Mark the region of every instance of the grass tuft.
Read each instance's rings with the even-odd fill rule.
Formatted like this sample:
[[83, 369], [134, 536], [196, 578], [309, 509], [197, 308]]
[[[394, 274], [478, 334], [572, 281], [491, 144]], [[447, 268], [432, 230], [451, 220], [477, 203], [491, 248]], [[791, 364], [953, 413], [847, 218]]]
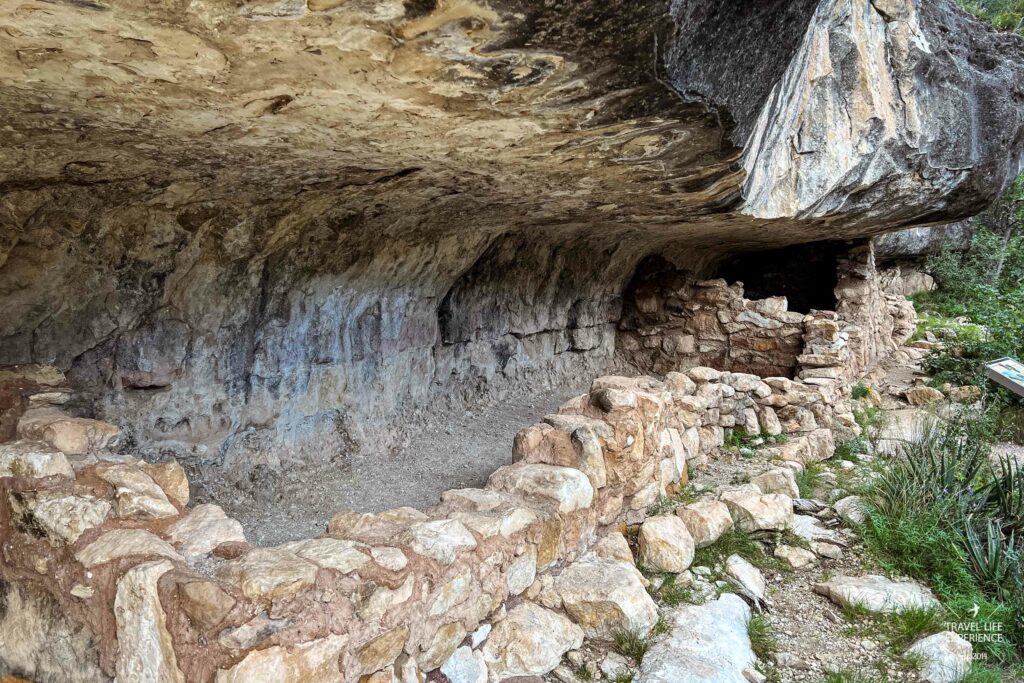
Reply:
[[619, 631], [614, 634], [614, 650], [625, 657], [632, 659], [638, 666], [642, 661], [650, 647], [650, 643], [648, 639], [639, 633], [631, 631]]
[[778, 644], [771, 626], [767, 619], [762, 615], [758, 614], [753, 616], [748, 624], [748, 635], [750, 639], [753, 652], [760, 661], [769, 661], [770, 657], [778, 651]]
[[816, 461], [811, 461], [806, 464], [803, 470], [795, 475], [797, 485], [802, 498], [812, 498], [816, 489], [820, 485], [821, 476], [824, 471], [824, 466], [820, 463]]

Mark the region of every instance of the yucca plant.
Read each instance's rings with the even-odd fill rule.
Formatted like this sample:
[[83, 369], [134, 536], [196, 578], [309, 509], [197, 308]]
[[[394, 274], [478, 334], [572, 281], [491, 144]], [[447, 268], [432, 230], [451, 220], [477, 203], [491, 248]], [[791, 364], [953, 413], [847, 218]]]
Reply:
[[965, 530], [966, 551], [972, 570], [984, 590], [1001, 600], [1009, 598], [1014, 591], [1014, 574], [1020, 572], [1016, 538], [1012, 533], [1007, 538], [1003, 533], [997, 520], [989, 519], [975, 527], [968, 524]]
[[993, 476], [983, 491], [984, 499], [984, 513], [993, 518], [999, 520], [1001, 529], [1004, 534], [1024, 534], [1024, 473], [1017, 464], [1008, 457], [1003, 457], [998, 462], [998, 466], [993, 466]]

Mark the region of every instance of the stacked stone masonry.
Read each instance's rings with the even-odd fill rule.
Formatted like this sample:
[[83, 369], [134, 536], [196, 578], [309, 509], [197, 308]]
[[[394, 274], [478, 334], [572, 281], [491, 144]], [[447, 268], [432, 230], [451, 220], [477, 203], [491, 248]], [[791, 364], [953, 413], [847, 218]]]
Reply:
[[866, 242], [844, 252], [837, 265], [836, 311], [812, 311], [806, 314], [788, 310], [787, 298], [778, 296], [755, 300], [745, 299], [742, 282], [730, 284], [721, 279], [695, 281], [682, 272], [662, 274], [636, 282], [630, 294], [629, 311], [618, 331], [618, 353], [629, 363], [645, 371], [660, 374], [699, 365], [766, 376], [798, 377], [810, 381], [853, 380], [903, 344], [913, 334], [916, 317], [912, 304], [902, 295], [886, 293], [881, 286], [871, 244]]
[[[596, 379], [590, 390], [516, 435], [511, 464], [495, 470], [484, 488], [447, 490], [436, 507], [424, 511], [402, 508], [375, 514], [339, 512], [321, 537], [266, 548], [247, 545], [240, 526], [214, 505], [188, 506], [188, 481], [177, 463], [153, 464], [110, 452], [106, 446], [117, 430], [110, 424], [67, 418], [58, 407], [36, 404], [19, 421], [17, 441], [0, 445], [1, 532], [6, 540], [1, 568], [9, 606], [0, 633], [10, 636], [19, 618], [17, 606], [47, 615], [39, 639], [24, 639], [7, 660], [16, 672], [43, 680], [196, 681], [421, 681], [434, 669], [477, 672], [467, 680], [497, 680], [548, 672], [585, 639], [608, 640], [618, 630], [650, 631], [658, 615], [616, 524], [642, 522], [648, 506], [687, 481], [689, 467], [699, 467], [723, 442], [728, 430], [789, 436], [770, 453], [779, 461], [804, 462], [831, 457], [834, 434], [856, 431], [844, 381], [760, 376], [696, 367], [658, 379], [609, 376]], [[745, 529], [786, 526], [792, 519], [792, 500], [770, 478], [694, 506], [682, 519], [698, 545], [715, 539], [724, 526], [715, 514]], [[64, 639], [77, 656], [47, 645], [58, 632], [74, 634]], [[833, 331], [840, 326], [827, 315], [804, 323]]]

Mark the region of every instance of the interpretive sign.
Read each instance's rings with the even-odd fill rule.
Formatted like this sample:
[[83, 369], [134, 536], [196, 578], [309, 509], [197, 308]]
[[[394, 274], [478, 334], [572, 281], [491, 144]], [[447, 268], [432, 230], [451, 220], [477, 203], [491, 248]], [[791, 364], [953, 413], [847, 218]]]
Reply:
[[1018, 395], [1024, 396], [1024, 365], [1010, 357], [1004, 357], [985, 364], [986, 373], [988, 377]]

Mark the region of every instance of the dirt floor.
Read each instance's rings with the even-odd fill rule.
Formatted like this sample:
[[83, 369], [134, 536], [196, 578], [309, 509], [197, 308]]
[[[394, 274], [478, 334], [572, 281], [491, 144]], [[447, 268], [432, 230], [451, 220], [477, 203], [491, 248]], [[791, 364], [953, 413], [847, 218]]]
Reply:
[[515, 395], [499, 403], [444, 417], [417, 434], [411, 444], [396, 455], [385, 458], [354, 457], [337, 466], [296, 469], [274, 473], [273, 477], [261, 482], [256, 493], [241, 490], [225, 483], [209, 471], [193, 479], [193, 499], [195, 503], [211, 502], [220, 505], [228, 515], [240, 521], [250, 542], [266, 546], [322, 534], [331, 516], [342, 510], [373, 512], [404, 506], [427, 508], [437, 503], [442, 492], [453, 488], [482, 486], [495, 469], [510, 462], [513, 437], [517, 432], [553, 412], [567, 399], [585, 392], [587, 386], [573, 387], [569, 385], [536, 393]]

